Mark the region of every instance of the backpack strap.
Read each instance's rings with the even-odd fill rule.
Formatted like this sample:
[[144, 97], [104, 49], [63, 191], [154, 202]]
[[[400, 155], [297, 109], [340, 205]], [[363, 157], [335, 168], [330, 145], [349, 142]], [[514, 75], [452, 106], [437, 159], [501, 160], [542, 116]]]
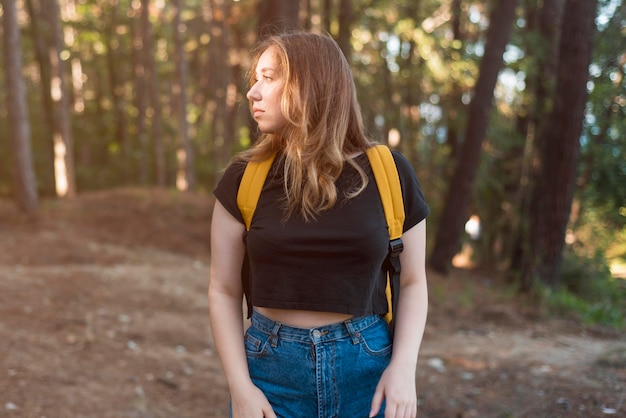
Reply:
[[[388, 254], [385, 267], [388, 272], [388, 280], [386, 290], [388, 305], [387, 323], [392, 323], [392, 316], [397, 306], [399, 290], [400, 264], [399, 255], [403, 249], [401, 237], [405, 217], [401, 186], [396, 166], [390, 149], [384, 145], [377, 145], [367, 149], [366, 154], [372, 168], [384, 211], [390, 237]], [[275, 157], [274, 155], [261, 162], [249, 161], [246, 167], [237, 194], [237, 204], [242, 214], [247, 231], [249, 231], [252, 219], [265, 181]], [[251, 312], [249, 305], [248, 317]]]
[[242, 215], [246, 227], [246, 231], [249, 231], [254, 213], [264, 184], [272, 164], [275, 158], [275, 153], [267, 159], [259, 162], [251, 161], [247, 163], [237, 194], [237, 203]]
[[403, 249], [402, 235], [405, 216], [402, 192], [396, 165], [390, 149], [384, 145], [377, 145], [367, 149], [366, 153], [373, 171], [387, 222], [390, 240], [388, 256], [386, 262], [386, 267], [388, 271], [388, 278], [386, 292], [389, 306], [386, 321], [392, 325], [393, 314], [396, 310], [399, 294], [401, 266], [399, 256]]
[[[237, 204], [242, 215], [247, 233], [250, 229], [253, 216], [264, 184], [275, 157], [273, 153], [268, 159], [261, 161], [251, 161], [247, 163], [243, 176], [238, 189], [237, 198]], [[249, 263], [248, 254], [246, 251], [243, 262], [241, 274], [243, 291], [246, 299], [247, 309], [247, 318], [250, 318], [252, 311], [249, 282]]]

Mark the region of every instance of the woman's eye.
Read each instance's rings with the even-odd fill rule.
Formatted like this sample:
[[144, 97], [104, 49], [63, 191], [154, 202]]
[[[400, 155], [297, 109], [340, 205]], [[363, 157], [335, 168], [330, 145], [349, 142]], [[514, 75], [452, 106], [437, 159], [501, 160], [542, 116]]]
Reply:
[[271, 77], [267, 76], [263, 76], [263, 79], [266, 81], [271, 81], [272, 79]]

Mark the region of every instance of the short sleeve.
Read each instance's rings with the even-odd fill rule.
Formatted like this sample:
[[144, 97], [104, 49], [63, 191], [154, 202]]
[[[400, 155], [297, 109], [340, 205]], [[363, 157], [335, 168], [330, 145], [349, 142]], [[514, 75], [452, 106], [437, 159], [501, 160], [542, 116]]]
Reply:
[[396, 151], [392, 151], [393, 156], [398, 170], [403, 196], [403, 200], [405, 211], [405, 219], [403, 228], [403, 232], [405, 232], [420, 222], [428, 216], [430, 210], [427, 204], [419, 182], [414, 169], [408, 160], [400, 153]]
[[241, 213], [237, 204], [237, 195], [246, 165], [246, 163], [242, 161], [235, 161], [227, 167], [213, 192], [218, 201], [223, 205], [225, 209], [239, 221], [244, 223]]

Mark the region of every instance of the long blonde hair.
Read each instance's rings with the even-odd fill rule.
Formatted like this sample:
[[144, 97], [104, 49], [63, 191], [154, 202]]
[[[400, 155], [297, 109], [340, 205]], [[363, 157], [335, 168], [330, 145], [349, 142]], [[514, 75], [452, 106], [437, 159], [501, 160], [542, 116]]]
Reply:
[[279, 133], [262, 133], [254, 147], [241, 153], [237, 158], [245, 160], [263, 160], [274, 152], [284, 159], [284, 184], [286, 200], [285, 205], [287, 217], [298, 211], [307, 220], [313, 219], [322, 212], [333, 207], [339, 198], [335, 182], [343, 170], [344, 162], [351, 164], [359, 174], [361, 181], [354, 189], [347, 192], [348, 199], [357, 195], [366, 187], [368, 180], [366, 174], [350, 157], [366, 150], [371, 144], [365, 134], [352, 74], [348, 63], [336, 42], [326, 35], [302, 33], [290, 33], [270, 37], [259, 44], [255, 51], [249, 77], [250, 86], [254, 85], [254, 70], [261, 54], [271, 48], [284, 81], [281, 103], [281, 110], [287, 121], [286, 127]]

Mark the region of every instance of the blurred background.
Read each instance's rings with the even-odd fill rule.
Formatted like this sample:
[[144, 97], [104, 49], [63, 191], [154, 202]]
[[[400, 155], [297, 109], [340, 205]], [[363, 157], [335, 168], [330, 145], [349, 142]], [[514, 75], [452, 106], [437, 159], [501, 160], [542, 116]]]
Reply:
[[566, 309], [578, 309], [587, 320], [623, 326], [626, 265], [626, 79], [626, 9], [621, 0], [278, 0], [3, 0], [0, 92], [0, 196], [13, 201], [22, 213], [37, 213], [44, 199], [72, 199], [86, 192], [132, 186], [209, 194], [232, 155], [252, 143], [256, 135], [245, 97], [250, 50], [259, 39], [269, 34], [292, 29], [330, 33], [338, 42], [352, 66], [365, 122], [371, 137], [403, 152], [413, 163], [433, 213], [429, 219], [429, 267], [445, 275], [452, 266], [467, 266], [502, 273], [515, 289], [539, 294]]
[[431, 210], [428, 222], [429, 316], [416, 374], [420, 416], [433, 418], [596, 417], [624, 415], [626, 389], [626, 79], [626, 4], [615, 0], [0, 0], [0, 416], [11, 418], [139, 417], [144, 418], [220, 418], [228, 415], [229, 395], [208, 327], [206, 291], [209, 275], [211, 192], [232, 155], [252, 144], [258, 135], [245, 98], [250, 51], [260, 38], [289, 29], [328, 33], [336, 39], [351, 64], [367, 130], [371, 138], [401, 151], [413, 164]]

